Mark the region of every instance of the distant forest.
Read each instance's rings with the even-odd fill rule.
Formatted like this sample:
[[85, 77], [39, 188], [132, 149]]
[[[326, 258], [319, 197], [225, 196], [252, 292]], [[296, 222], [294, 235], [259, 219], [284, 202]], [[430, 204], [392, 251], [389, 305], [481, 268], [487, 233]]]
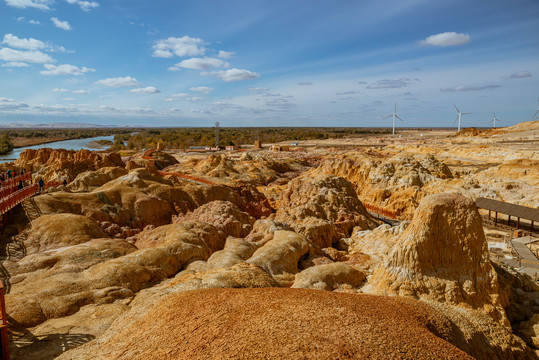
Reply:
[[[253, 144], [257, 139], [264, 143], [272, 143], [284, 141], [314, 140], [360, 136], [383, 133], [387, 133], [391, 130], [378, 128], [220, 128], [220, 139], [219, 144], [223, 146], [234, 145]], [[125, 149], [136, 150], [155, 148], [159, 142], [163, 143], [165, 149], [185, 149], [191, 146], [210, 146], [215, 145], [215, 128], [154, 128], [152, 129], [137, 129], [139, 131], [115, 135], [113, 148], [117, 150]]]
[[[215, 128], [101, 128], [79, 129], [6, 129], [0, 130], [0, 154], [11, 151], [12, 147], [23, 146], [70, 139], [78, 139], [114, 135], [114, 141], [111, 146], [111, 150], [138, 150], [156, 147], [159, 142], [163, 143], [165, 149], [185, 149], [191, 146], [210, 146], [215, 144]], [[285, 141], [314, 140], [360, 136], [367, 136], [373, 134], [387, 133], [391, 130], [384, 128], [251, 128], [220, 128], [220, 139], [219, 144], [224, 146], [231, 145], [253, 144], [257, 139], [264, 143], [271, 143]]]

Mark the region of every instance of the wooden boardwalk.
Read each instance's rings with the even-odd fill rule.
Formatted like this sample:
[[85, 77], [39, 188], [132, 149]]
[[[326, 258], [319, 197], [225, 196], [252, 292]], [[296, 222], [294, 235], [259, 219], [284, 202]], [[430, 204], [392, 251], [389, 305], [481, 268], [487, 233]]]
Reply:
[[526, 245], [528, 243], [533, 241], [533, 237], [527, 236], [526, 237], [516, 238], [511, 240], [511, 245], [520, 258], [520, 265], [521, 271], [526, 273], [531, 276], [539, 276], [539, 260]]

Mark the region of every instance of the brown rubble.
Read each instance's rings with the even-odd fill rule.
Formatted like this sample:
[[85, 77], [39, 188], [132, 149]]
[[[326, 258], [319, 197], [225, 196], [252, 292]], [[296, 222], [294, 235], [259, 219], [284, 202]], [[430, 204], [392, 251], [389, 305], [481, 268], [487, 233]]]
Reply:
[[118, 321], [99, 339], [63, 354], [59, 359], [145, 359], [149, 358], [172, 359], [185, 358], [202, 359], [244, 358], [255, 359], [336, 359], [340, 358], [473, 359], [457, 347], [461, 344], [450, 323], [443, 314], [418, 301], [400, 298], [336, 293], [301, 289], [271, 289], [215, 289], [174, 293], [163, 297], [150, 308], [136, 307]]

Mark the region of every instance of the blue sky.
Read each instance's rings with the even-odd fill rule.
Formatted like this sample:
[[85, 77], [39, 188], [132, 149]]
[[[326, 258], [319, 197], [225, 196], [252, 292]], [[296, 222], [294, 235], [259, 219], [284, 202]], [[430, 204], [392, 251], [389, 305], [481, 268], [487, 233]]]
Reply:
[[488, 126], [494, 111], [505, 126], [529, 120], [539, 106], [539, 0], [411, 1], [223, 0], [142, 1], [138, 0], [0, 0], [0, 124], [21, 123], [83, 122], [104, 125], [162, 126], [211, 126], [217, 120], [224, 126], [391, 126], [390, 115], [396, 102], [403, 126], [452, 127], [456, 116], [455, 104], [464, 112], [473, 113], [463, 117], [463, 126]]

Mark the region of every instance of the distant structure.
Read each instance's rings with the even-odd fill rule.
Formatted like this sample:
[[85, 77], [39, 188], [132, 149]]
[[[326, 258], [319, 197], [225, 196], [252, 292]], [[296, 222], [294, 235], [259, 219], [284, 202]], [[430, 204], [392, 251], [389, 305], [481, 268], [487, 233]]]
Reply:
[[393, 114], [388, 116], [383, 119], [386, 119], [392, 117], [393, 119], [393, 135], [395, 135], [395, 120], [396, 118], [400, 120], [400, 121], [404, 121], [396, 114], [396, 108], [397, 104], [395, 103], [394, 111]]
[[501, 120], [499, 119], [497, 119], [495, 113], [494, 111], [493, 118], [493, 119], [488, 122], [493, 122], [493, 128], [496, 128], [496, 122]]
[[286, 151], [290, 151], [290, 146], [288, 145], [272, 145], [270, 148], [271, 151], [276, 152]]
[[463, 115], [472, 114], [470, 113], [463, 113], [459, 110], [455, 104], [454, 105], [458, 113], [458, 115], [455, 121], [455, 122], [458, 121], [458, 132], [460, 132], [461, 128], [461, 116]]
[[[539, 113], [539, 109], [533, 114], [535, 115], [533, 115], [531, 120], [533, 121], [534, 120], [539, 120], [539, 117], [537, 116]], [[539, 97], [538, 99], [538, 104], [539, 102]]]
[[233, 151], [241, 149], [240, 148], [240, 146], [234, 145], [228, 145], [230, 146], [226, 146], [225, 149], [225, 150], [229, 151]]
[[218, 147], [220, 142], [220, 124], [221, 123], [217, 122], [215, 124], [215, 147]]
[[157, 147], [157, 151], [162, 151], [164, 149], [164, 145], [163, 142], [158, 142]]
[[262, 149], [262, 144], [260, 140], [255, 140], [254, 145], [254, 149], [257, 150]]

